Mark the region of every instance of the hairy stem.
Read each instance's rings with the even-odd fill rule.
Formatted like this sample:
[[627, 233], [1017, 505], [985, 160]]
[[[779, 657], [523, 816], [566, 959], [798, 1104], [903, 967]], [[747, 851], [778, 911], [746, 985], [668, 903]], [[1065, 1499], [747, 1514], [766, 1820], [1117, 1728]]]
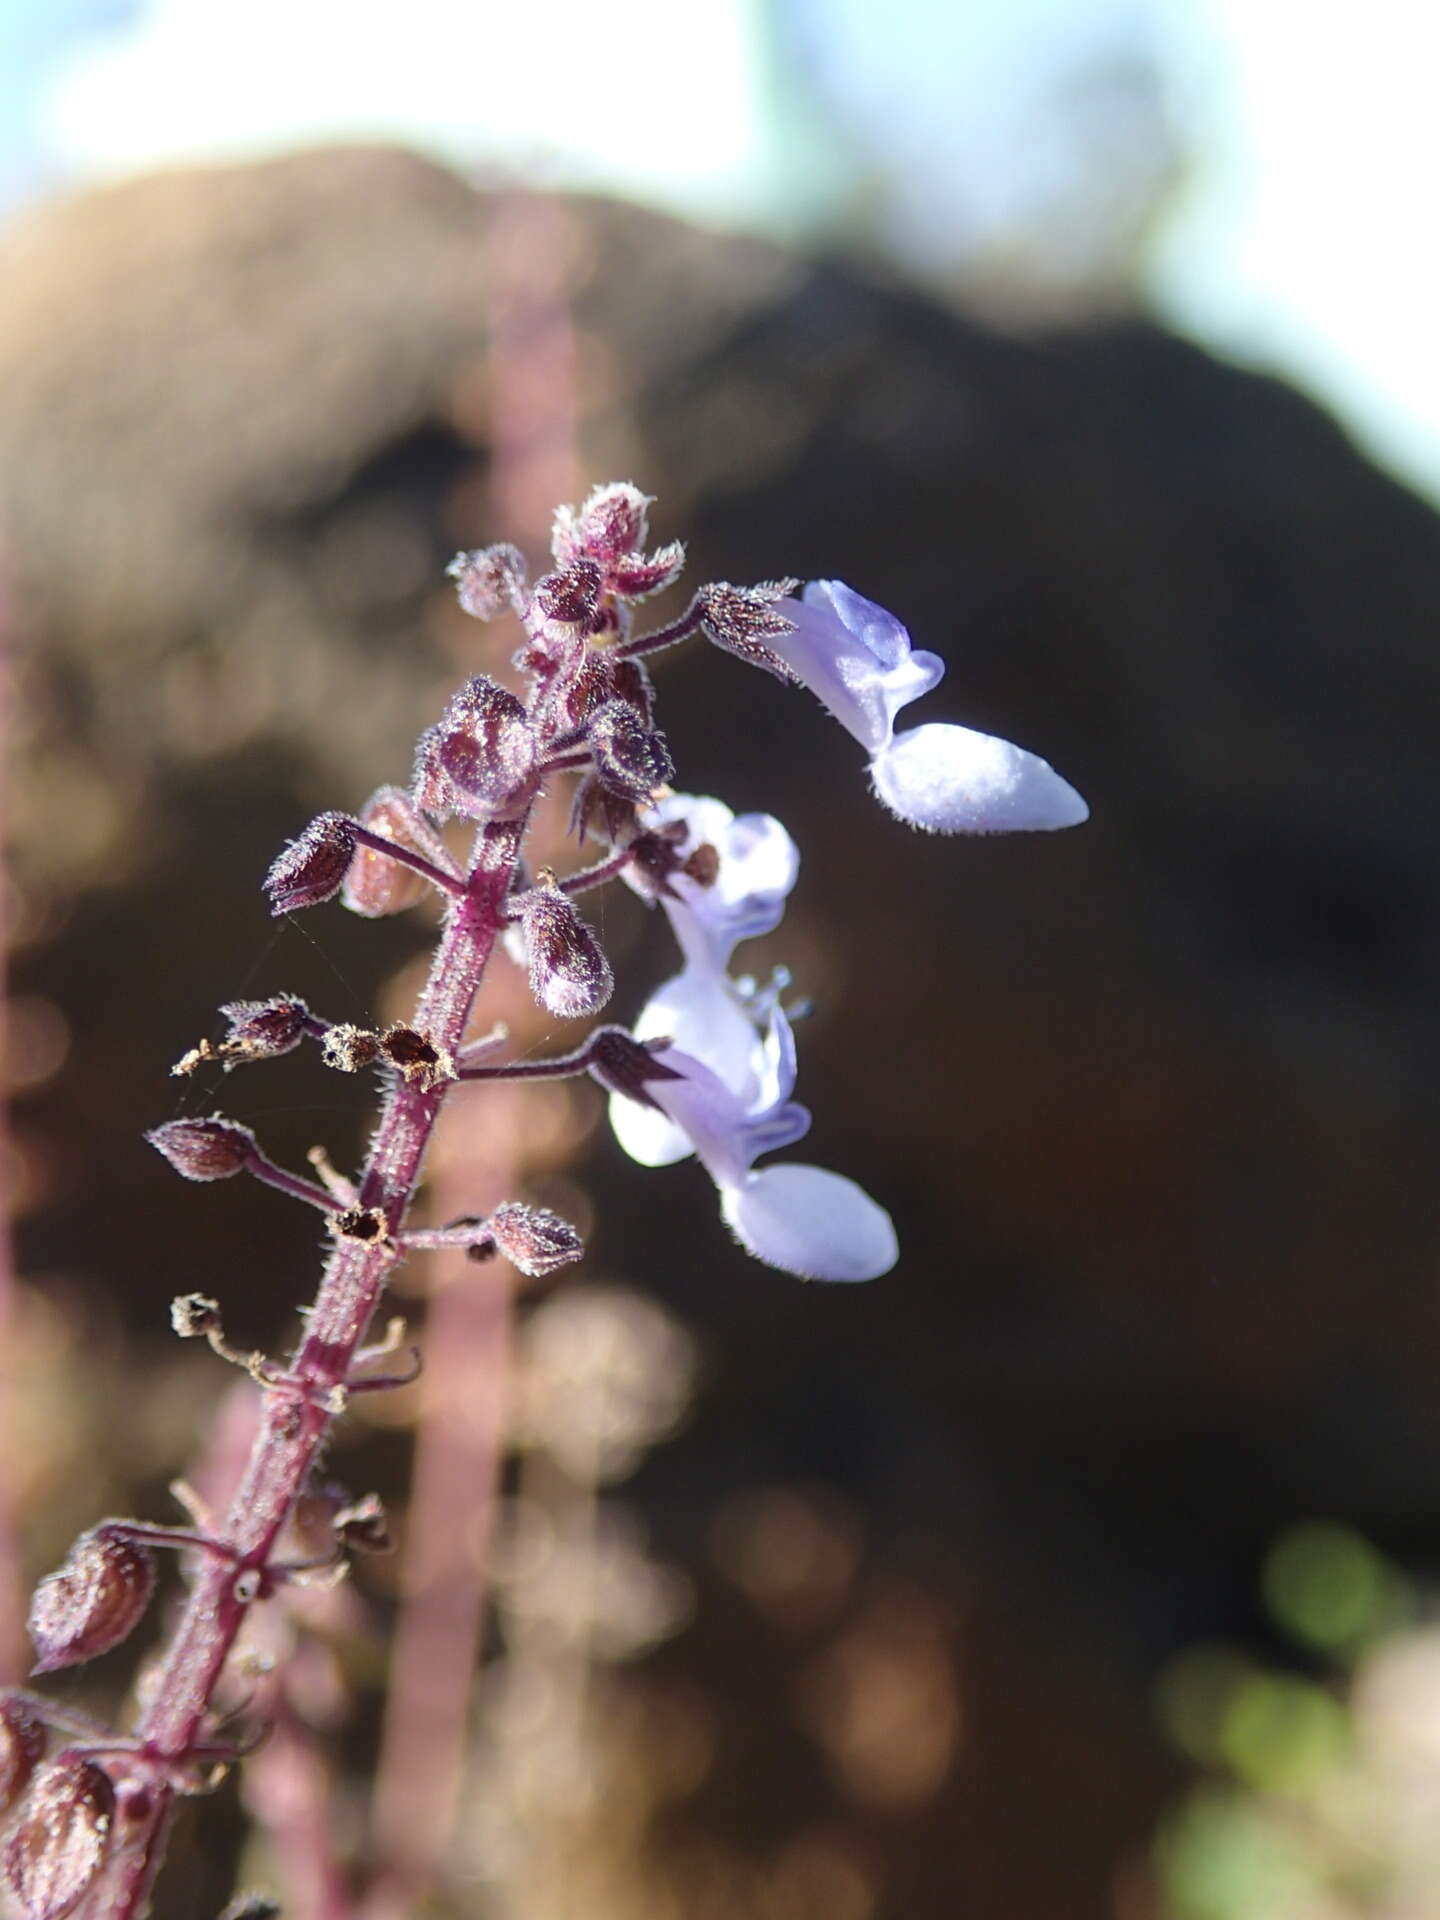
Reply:
[[[334, 1390], [342, 1386], [373, 1316], [395, 1252], [391, 1243], [341, 1239], [330, 1257], [308, 1320], [307, 1333], [286, 1376], [264, 1390], [262, 1423], [253, 1450], [218, 1537], [234, 1550], [234, 1564], [213, 1558], [199, 1570], [135, 1735], [159, 1772], [166, 1762], [179, 1763], [201, 1740], [215, 1693], [249, 1606], [244, 1576], [266, 1566], [333, 1421]], [[525, 828], [524, 819], [487, 825], [478, 836], [473, 866], [449, 916], [412, 1023], [442, 1049], [457, 1052], [499, 928]], [[397, 1079], [387, 1099], [360, 1185], [360, 1205], [382, 1211], [392, 1234], [400, 1230], [417, 1186], [427, 1146], [447, 1090], [445, 1084], [423, 1089]], [[152, 1873], [110, 1873], [86, 1902], [91, 1920], [133, 1920], [143, 1909]], [[149, 1812], [130, 1824], [122, 1853], [156, 1861], [174, 1803], [174, 1791], [157, 1780]]]

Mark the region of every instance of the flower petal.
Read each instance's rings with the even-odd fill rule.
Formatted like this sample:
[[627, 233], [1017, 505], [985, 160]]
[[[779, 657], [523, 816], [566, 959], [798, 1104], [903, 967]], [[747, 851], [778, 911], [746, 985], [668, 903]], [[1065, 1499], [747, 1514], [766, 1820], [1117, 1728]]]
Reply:
[[724, 971], [737, 943], [775, 929], [783, 915], [785, 901], [798, 875], [799, 851], [781, 822], [762, 813], [736, 816], [719, 801], [705, 796], [672, 795], [646, 814], [647, 827], [683, 822], [688, 832], [682, 849], [687, 854], [709, 843], [720, 857], [712, 884], [704, 887], [684, 872], [671, 877], [671, 885], [678, 898], [662, 900], [687, 961]]
[[836, 582], [812, 582], [802, 601], [784, 600], [777, 607], [794, 625], [794, 630], [769, 642], [787, 666], [872, 754], [880, 750], [891, 736], [895, 712], [936, 685], [944, 673], [944, 663], [934, 654], [912, 651], [906, 629], [889, 613]]
[[781, 1163], [751, 1174], [745, 1182], [722, 1191], [722, 1215], [741, 1244], [762, 1262], [804, 1277], [835, 1281], [859, 1281], [874, 1278], [891, 1269], [898, 1257], [898, 1243], [890, 1216], [854, 1182], [838, 1174], [810, 1165]]
[[898, 736], [873, 757], [870, 770], [877, 795], [900, 818], [925, 830], [943, 833], [988, 833], [1065, 828], [1087, 820], [1089, 808], [1079, 794], [1041, 758], [998, 738], [956, 725], [926, 724]]
[[[646, 1004], [632, 1030], [638, 1040], [669, 1036], [677, 1049], [711, 1070], [736, 1096], [742, 1108], [750, 1107], [763, 1080], [768, 1087], [772, 1072], [764, 1038], [736, 1000], [722, 974], [711, 975], [689, 968], [662, 985]], [[672, 1164], [687, 1157], [694, 1150], [689, 1136], [665, 1114], [619, 1094], [611, 1094], [610, 1113], [611, 1127], [624, 1152], [641, 1164], [653, 1167]]]

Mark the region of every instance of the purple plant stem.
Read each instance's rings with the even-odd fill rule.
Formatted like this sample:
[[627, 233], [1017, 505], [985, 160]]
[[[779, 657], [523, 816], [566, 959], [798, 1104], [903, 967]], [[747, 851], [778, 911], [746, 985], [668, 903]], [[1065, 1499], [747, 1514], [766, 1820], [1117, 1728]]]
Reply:
[[[302, 1343], [285, 1380], [264, 1390], [262, 1425], [244, 1475], [218, 1534], [236, 1550], [236, 1567], [215, 1560], [199, 1570], [135, 1735], [157, 1759], [179, 1761], [199, 1739], [223, 1669], [244, 1621], [248, 1603], [237, 1594], [237, 1572], [266, 1565], [334, 1418], [326, 1408], [333, 1389], [342, 1386], [374, 1313], [394, 1254], [387, 1244], [341, 1240], [328, 1261]], [[412, 1023], [446, 1051], [458, 1051], [502, 918], [527, 821], [523, 818], [482, 828], [464, 893], [451, 910]], [[447, 1088], [420, 1089], [397, 1079], [386, 1103], [360, 1186], [361, 1206], [382, 1209], [393, 1233], [404, 1221]], [[131, 1824], [120, 1859], [81, 1909], [95, 1920], [131, 1920], [143, 1912], [154, 1870], [123, 1871], [124, 1856], [158, 1862], [174, 1803], [174, 1789], [157, 1781], [150, 1814]]]

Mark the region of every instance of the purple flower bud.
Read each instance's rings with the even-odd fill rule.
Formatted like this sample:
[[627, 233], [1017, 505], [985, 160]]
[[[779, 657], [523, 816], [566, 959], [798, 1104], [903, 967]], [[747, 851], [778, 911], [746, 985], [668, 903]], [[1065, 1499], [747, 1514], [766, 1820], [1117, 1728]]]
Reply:
[[473, 815], [489, 812], [522, 794], [533, 770], [537, 750], [523, 705], [516, 697], [487, 676], [477, 676], [452, 697], [436, 730], [431, 753], [431, 778], [441, 780], [448, 790], [448, 809]]
[[794, 622], [776, 610], [776, 603], [793, 594], [797, 583], [791, 579], [740, 588], [724, 582], [702, 587], [696, 596], [702, 629], [711, 642], [787, 682], [796, 678], [788, 665], [766, 642], [779, 639], [794, 630]]
[[586, 555], [601, 564], [618, 561], [635, 553], [646, 540], [648, 506], [654, 502], [631, 483], [612, 483], [596, 487], [579, 511], [564, 507], [557, 512], [552, 546], [557, 561], [564, 565]]
[[497, 1208], [488, 1221], [488, 1231], [500, 1253], [523, 1273], [531, 1277], [542, 1276], [581, 1258], [584, 1252], [584, 1244], [575, 1228], [550, 1210], [509, 1201]]
[[27, 1627], [39, 1657], [31, 1672], [41, 1674], [86, 1661], [113, 1648], [128, 1637], [148, 1606], [156, 1582], [153, 1553], [104, 1523], [77, 1539], [63, 1567], [40, 1583], [32, 1599]]
[[253, 1132], [247, 1127], [218, 1115], [207, 1118], [182, 1119], [163, 1124], [144, 1135], [183, 1177], [199, 1181], [228, 1178], [245, 1170], [257, 1145]]
[[[411, 867], [363, 845], [358, 845], [342, 886], [342, 902], [350, 911], [367, 918], [385, 917], [404, 911], [423, 898], [428, 890], [425, 876]], [[386, 786], [376, 791], [360, 814], [360, 823], [372, 832], [414, 853], [426, 854], [411, 830], [412, 802], [397, 788]]]
[[448, 575], [455, 580], [459, 602], [464, 611], [481, 620], [491, 620], [507, 605], [516, 605], [522, 596], [526, 579], [525, 563], [519, 551], [512, 545], [500, 544], [490, 548], [458, 553], [447, 568]]
[[332, 898], [340, 890], [355, 851], [354, 821], [346, 814], [328, 811], [316, 817], [297, 838], [275, 860], [263, 885], [275, 916], [320, 904]]
[[600, 631], [603, 624], [601, 605], [603, 582], [601, 570], [594, 560], [581, 557], [543, 578], [535, 585], [527, 621], [537, 636], [560, 648], [568, 650]]
[[5, 1880], [28, 1920], [62, 1920], [74, 1910], [98, 1875], [103, 1864], [115, 1806], [114, 1787], [105, 1770], [87, 1759], [63, 1757], [35, 1778], [24, 1817], [11, 1834], [4, 1853]]
[[567, 679], [561, 698], [562, 717], [572, 726], [579, 727], [601, 707], [615, 700], [623, 701], [631, 707], [640, 723], [647, 726], [651, 724], [653, 705], [653, 688], [642, 662], [618, 660], [604, 650], [590, 650]]
[[43, 1756], [46, 1738], [44, 1725], [24, 1701], [12, 1697], [0, 1699], [0, 1817], [9, 1812], [24, 1791], [35, 1767]]
[[686, 550], [681, 542], [673, 542], [660, 547], [648, 556], [633, 554], [615, 564], [610, 573], [610, 583], [613, 591], [621, 598], [632, 601], [645, 598], [671, 584], [683, 569]]
[[557, 512], [551, 546], [558, 564], [565, 567], [587, 558], [599, 565], [606, 590], [628, 601], [643, 598], [671, 583], [684, 564], [684, 545], [675, 541], [647, 556], [643, 551], [647, 535], [647, 508], [653, 501], [630, 483], [613, 483], [596, 488], [581, 509], [562, 508]]
[[255, 1060], [280, 1056], [296, 1048], [306, 1035], [309, 1013], [306, 1004], [296, 996], [279, 996], [263, 1002], [238, 1001], [224, 1005], [220, 1010], [229, 1023], [229, 1030], [222, 1050], [234, 1058]]
[[541, 885], [513, 899], [525, 936], [531, 988], [537, 1002], [559, 1017], [573, 1018], [597, 1012], [608, 1000], [614, 987], [612, 972], [594, 934], [567, 896], [554, 887]]
[[663, 734], [646, 727], [629, 703], [614, 699], [598, 709], [590, 719], [585, 738], [594, 755], [600, 780], [610, 791], [636, 802], [646, 801], [673, 778], [674, 768]]

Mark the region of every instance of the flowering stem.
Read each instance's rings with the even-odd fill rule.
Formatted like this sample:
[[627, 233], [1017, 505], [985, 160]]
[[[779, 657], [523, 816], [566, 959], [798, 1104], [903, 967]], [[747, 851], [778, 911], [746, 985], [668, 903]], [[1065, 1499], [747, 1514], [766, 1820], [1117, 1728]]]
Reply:
[[[304, 1486], [334, 1416], [330, 1413], [375, 1311], [394, 1253], [390, 1244], [341, 1239], [330, 1256], [291, 1370], [265, 1389], [261, 1427], [248, 1464], [218, 1535], [234, 1552], [234, 1563], [213, 1556], [199, 1571], [150, 1698], [134, 1732], [144, 1754], [159, 1764], [180, 1763], [204, 1739], [205, 1723], [226, 1662], [247, 1614], [243, 1573], [264, 1568]], [[526, 822], [522, 819], [484, 826], [477, 839], [474, 864], [450, 913], [413, 1023], [451, 1053], [458, 1049], [503, 916]], [[399, 1232], [416, 1189], [427, 1146], [447, 1090], [445, 1083], [423, 1088], [398, 1078], [390, 1090], [360, 1185], [360, 1205], [382, 1211], [392, 1234]], [[87, 1909], [98, 1920], [133, 1920], [142, 1911], [150, 1876], [127, 1873], [124, 1889], [94, 1895]], [[150, 1813], [125, 1851], [132, 1857], [158, 1857], [160, 1837], [173, 1810], [174, 1788], [157, 1779]]]

